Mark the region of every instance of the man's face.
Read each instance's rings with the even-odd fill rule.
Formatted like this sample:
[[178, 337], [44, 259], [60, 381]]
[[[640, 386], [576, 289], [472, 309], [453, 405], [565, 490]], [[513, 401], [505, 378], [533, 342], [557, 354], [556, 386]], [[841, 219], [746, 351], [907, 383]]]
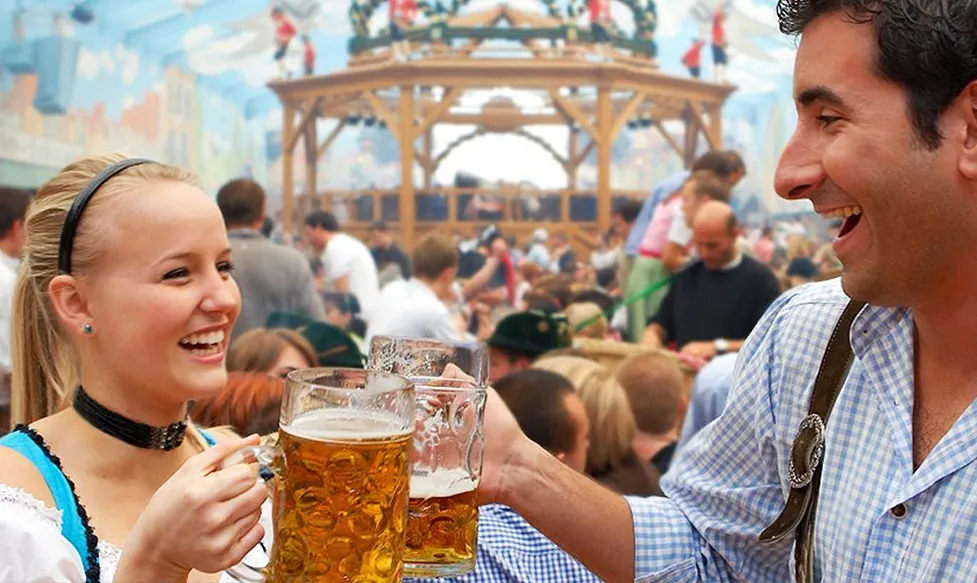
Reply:
[[18, 220], [11, 225], [10, 234], [13, 244], [14, 257], [20, 258], [22, 254], [24, 246], [26, 242], [26, 230], [23, 220]]
[[972, 240], [977, 228], [977, 219], [968, 209], [957, 162], [968, 135], [966, 119], [952, 108], [941, 118], [941, 130], [946, 138], [938, 149], [930, 152], [919, 140], [910, 119], [906, 91], [880, 78], [873, 69], [875, 50], [871, 25], [850, 24], [839, 12], [817, 18], [804, 31], [795, 62], [794, 91], [799, 123], [782, 155], [774, 182], [779, 196], [789, 199], [809, 199], [821, 215], [844, 215], [846, 219], [833, 246], [844, 266], [843, 287], [851, 297], [881, 305], [911, 304], [943, 273], [958, 270], [967, 247], [960, 240]]
[[499, 348], [490, 345], [488, 349], [490, 361], [490, 381], [494, 382], [512, 373], [528, 369], [531, 364], [531, 360], [527, 357], [515, 355]]
[[735, 256], [736, 250], [736, 232], [730, 233], [724, 225], [719, 224], [712, 227], [708, 226], [697, 226], [693, 233], [693, 242], [700, 258], [708, 270], [719, 270], [731, 262]]
[[304, 228], [305, 239], [316, 252], [321, 253], [325, 250], [326, 244], [326, 231], [320, 227], [306, 225]]
[[615, 213], [611, 219], [611, 226], [613, 234], [618, 237], [626, 238], [629, 233], [631, 225], [619, 214]]

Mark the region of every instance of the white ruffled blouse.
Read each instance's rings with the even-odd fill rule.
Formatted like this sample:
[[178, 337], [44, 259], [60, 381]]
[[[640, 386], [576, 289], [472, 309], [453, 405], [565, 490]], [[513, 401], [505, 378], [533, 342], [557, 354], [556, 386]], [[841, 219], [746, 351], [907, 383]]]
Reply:
[[[62, 510], [52, 508], [22, 489], [14, 488], [0, 483], [0, 581], [13, 581], [27, 583], [84, 583], [86, 577], [81, 558], [73, 545], [61, 534]], [[271, 550], [272, 531], [270, 502], [266, 501], [262, 508], [261, 522], [265, 528], [264, 549], [261, 544], [251, 550], [239, 566], [223, 573], [220, 579], [221, 583], [233, 583], [256, 580], [252, 570], [264, 568], [269, 561], [265, 549]], [[124, 550], [114, 545], [100, 540], [98, 547], [101, 582], [108, 583], [112, 581]]]

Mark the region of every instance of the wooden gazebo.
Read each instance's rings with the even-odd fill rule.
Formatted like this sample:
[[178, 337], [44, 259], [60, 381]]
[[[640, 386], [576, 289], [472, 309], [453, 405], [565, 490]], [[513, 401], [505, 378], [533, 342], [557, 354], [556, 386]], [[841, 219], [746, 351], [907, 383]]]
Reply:
[[[612, 192], [610, 176], [612, 145], [624, 127], [658, 132], [687, 166], [695, 158], [702, 138], [709, 149], [722, 147], [721, 109], [735, 87], [664, 74], [657, 69], [653, 40], [614, 38], [611, 51], [599, 52], [590, 41], [589, 33], [562, 19], [503, 6], [483, 11], [438, 18], [410, 30], [411, 53], [408, 61], [394, 57], [388, 37], [354, 38], [348, 68], [335, 73], [269, 83], [283, 103], [282, 199], [284, 228], [291, 233], [298, 214], [316, 206], [327, 207], [350, 197], [373, 197], [370, 216], [355, 216], [348, 227], [355, 232], [379, 217], [399, 227], [401, 245], [410, 249], [417, 234], [429, 229], [456, 230], [462, 223], [458, 197], [478, 195], [477, 189], [431, 188], [436, 166], [460, 143], [488, 133], [515, 133], [534, 140], [552, 154], [567, 172], [567, 189], [537, 195], [559, 198], [558, 228], [571, 235], [592, 235], [609, 227], [613, 198], [644, 193]], [[316, 165], [341, 131], [365, 115], [384, 125], [399, 146], [401, 178], [398, 189], [363, 192], [322, 192], [317, 189]], [[501, 87], [536, 91], [548, 105], [528, 113], [506, 99], [491, 101], [476, 112], [461, 110], [455, 105], [467, 90]], [[567, 156], [524, 128], [541, 125], [557, 125], [570, 128]], [[436, 124], [464, 124], [476, 128], [435, 154], [431, 132]], [[415, 163], [423, 170], [421, 195], [446, 198], [446, 211], [436, 216], [418, 216]], [[596, 150], [597, 191], [577, 191], [577, 169]], [[508, 205], [497, 221], [511, 233], [529, 232], [541, 224], [521, 217]], [[305, 140], [305, 196], [296, 198], [293, 155], [300, 140]], [[573, 218], [571, 198], [596, 196], [596, 215], [587, 221]], [[486, 48], [483, 43], [494, 38], [520, 42], [519, 53]], [[320, 141], [314, 121], [318, 118], [339, 120], [334, 129]], [[676, 119], [684, 125], [684, 139], [675, 139], [662, 124]], [[382, 215], [384, 197], [395, 206], [394, 221]], [[496, 189], [486, 194], [514, 198], [522, 193]]]

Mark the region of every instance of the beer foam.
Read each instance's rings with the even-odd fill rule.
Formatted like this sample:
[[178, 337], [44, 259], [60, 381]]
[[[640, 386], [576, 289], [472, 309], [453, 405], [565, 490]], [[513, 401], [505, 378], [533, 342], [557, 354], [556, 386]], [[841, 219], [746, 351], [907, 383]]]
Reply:
[[405, 423], [395, 414], [386, 412], [339, 409], [319, 409], [299, 415], [282, 429], [294, 436], [315, 441], [349, 441], [386, 440], [392, 437], [400, 437], [411, 433], [412, 427], [405, 427]]
[[418, 475], [421, 471], [420, 469], [411, 476], [410, 485], [410, 498], [418, 499], [439, 498], [445, 498], [472, 491], [477, 488], [477, 483], [472, 480], [468, 472], [460, 468], [448, 470], [438, 470], [426, 475]]

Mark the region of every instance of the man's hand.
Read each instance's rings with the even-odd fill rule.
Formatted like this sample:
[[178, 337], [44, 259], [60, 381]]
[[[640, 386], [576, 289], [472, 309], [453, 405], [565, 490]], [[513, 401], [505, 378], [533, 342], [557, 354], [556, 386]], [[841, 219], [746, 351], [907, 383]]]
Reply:
[[699, 341], [695, 342], [690, 342], [681, 348], [680, 355], [694, 359], [700, 359], [707, 362], [716, 356], [717, 350], [714, 342], [710, 341]]

